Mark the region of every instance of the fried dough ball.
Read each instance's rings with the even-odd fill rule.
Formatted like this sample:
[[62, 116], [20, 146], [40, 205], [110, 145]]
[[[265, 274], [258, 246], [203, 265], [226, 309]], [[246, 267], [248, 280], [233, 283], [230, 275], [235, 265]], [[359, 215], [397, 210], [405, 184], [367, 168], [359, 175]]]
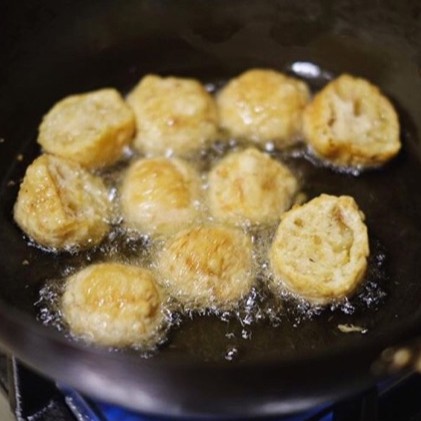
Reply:
[[288, 168], [256, 149], [250, 148], [243, 151], [233, 153], [224, 158], [219, 164], [212, 169], [209, 175], [209, 205], [211, 213], [216, 219], [235, 225], [272, 223], [278, 220], [282, 212], [286, 211], [291, 205], [298, 188], [298, 182]]
[[201, 225], [179, 232], [176, 236], [168, 240], [159, 254], [157, 266], [163, 282], [170, 294], [189, 309], [198, 309], [215, 308], [224, 310], [232, 308], [244, 297], [249, 293], [253, 283], [253, 269], [252, 246], [250, 238], [239, 229], [227, 227], [220, 225]]
[[201, 194], [200, 176], [185, 162], [176, 158], [163, 158], [140, 159], [130, 166], [124, 178], [121, 190], [121, 209], [126, 226], [147, 234], [170, 234], [180, 230], [193, 223], [199, 215], [199, 201]]
[[162, 78], [155, 75], [146, 75], [128, 95], [127, 100], [133, 109], [136, 117], [137, 125], [137, 134], [133, 145], [140, 151], [149, 155], [159, 155], [171, 152], [177, 155], [186, 155], [205, 146], [217, 137], [217, 115], [216, 106], [213, 98], [197, 80], [172, 77]]
[[96, 91], [67, 97], [57, 103], [53, 107], [44, 117], [39, 129], [38, 142], [46, 152], [72, 160], [88, 168], [97, 168], [112, 164], [121, 158], [124, 148], [131, 143], [135, 130], [135, 119], [132, 111], [115, 89], [103, 89]]
[[301, 114], [310, 97], [308, 86], [303, 82], [272, 70], [253, 69], [245, 72], [230, 81], [222, 90], [217, 97], [220, 125], [235, 137], [250, 139], [257, 143], [262, 144], [270, 141], [280, 148], [293, 143], [301, 128]]
[[135, 346], [151, 347], [160, 339], [160, 330], [164, 320], [161, 293], [151, 272], [139, 267], [118, 263], [99, 263], [87, 267], [67, 279], [64, 293], [62, 297], [62, 313], [73, 334], [81, 337], [87, 341], [101, 345], [114, 347]]
[[285, 287], [294, 293], [315, 304], [324, 304], [348, 296], [359, 286], [366, 270], [369, 251], [367, 228], [363, 221], [364, 217], [353, 198], [348, 196], [332, 196], [324, 194], [301, 206], [294, 208], [283, 215], [270, 250], [270, 264], [274, 275], [274, 279], [271, 285], [273, 290], [278, 293]]
[[344, 74], [331, 82], [316, 95], [305, 111], [303, 119], [303, 130], [306, 139], [316, 154], [334, 164], [341, 166], [362, 167], [377, 166], [389, 160], [399, 152], [401, 146], [399, 136], [400, 129], [397, 115], [390, 101], [380, 92], [379, 88], [363, 79]]
[[100, 178], [93, 175], [76, 163], [55, 156], [44, 154], [39, 157], [28, 167], [19, 192], [14, 208], [14, 218], [23, 231], [38, 244], [48, 248], [56, 249], [87, 248], [98, 244], [109, 231], [110, 207], [107, 190]]

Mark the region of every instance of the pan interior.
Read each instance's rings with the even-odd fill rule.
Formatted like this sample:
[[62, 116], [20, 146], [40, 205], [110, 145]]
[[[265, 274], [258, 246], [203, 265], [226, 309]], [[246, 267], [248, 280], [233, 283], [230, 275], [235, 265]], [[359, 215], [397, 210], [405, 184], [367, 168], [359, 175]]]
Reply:
[[[302, 39], [290, 29], [283, 37], [277, 25], [270, 21], [262, 20], [262, 26], [226, 20], [224, 25], [214, 28], [194, 24], [156, 35], [157, 27], [145, 28], [145, 33], [132, 36], [117, 25], [115, 39], [99, 30], [97, 39], [85, 28], [86, 22], [80, 21], [78, 30], [87, 36], [83, 47], [76, 47], [70, 42], [69, 21], [57, 18], [49, 22], [49, 30], [30, 41], [11, 64], [1, 103], [4, 134], [0, 133], [3, 139], [1, 200], [0, 265], [0, 300], [40, 321], [39, 292], [47, 280], [62, 275], [67, 268], [85, 264], [89, 259], [102, 257], [101, 250], [77, 256], [64, 253], [55, 255], [29, 245], [12, 219], [12, 209], [25, 169], [40, 152], [35, 140], [37, 127], [43, 115], [54, 102], [66, 95], [111, 85], [125, 92], [143, 75], [150, 72], [195, 77], [206, 83], [220, 84], [244, 70], [253, 67], [267, 67], [285, 71], [307, 80], [314, 90], [320, 89], [331, 76], [345, 71], [367, 77], [379, 85], [390, 96], [398, 111], [401, 123], [403, 148], [398, 157], [382, 168], [355, 175], [338, 172], [314, 163], [298, 149], [281, 154], [282, 158], [304, 176], [303, 190], [309, 198], [325, 193], [353, 195], [366, 217], [372, 252], [368, 274], [363, 288], [343, 306], [309, 312], [302, 304], [299, 309], [296, 303], [287, 304], [276, 324], [263, 319], [249, 324], [245, 318], [204, 316], [185, 317], [180, 325], [172, 330], [168, 342], [162, 346], [155, 358], [212, 361], [238, 360], [249, 361], [271, 358], [286, 358], [302, 353], [325, 350], [365, 341], [367, 337], [383, 334], [404, 321], [421, 318], [419, 278], [421, 274], [421, 175], [420, 146], [415, 111], [421, 100], [419, 96], [405, 97], [420, 80], [415, 77], [402, 78], [397, 83], [393, 76], [396, 69], [390, 58], [400, 59], [401, 52], [394, 46], [379, 53], [377, 44], [363, 44], [345, 33], [341, 36], [331, 35], [327, 27], [311, 27], [314, 39]], [[59, 27], [61, 21], [64, 31], [56, 41], [45, 44], [45, 51], [39, 52], [38, 44]], [[365, 333], [342, 333], [337, 326], [342, 324], [351, 324], [362, 327]], [[402, 75], [411, 75], [413, 65], [402, 63]], [[302, 62], [313, 64], [317, 74], [303, 70]], [[24, 62], [33, 64], [31, 72], [25, 72]], [[247, 54], [242, 44], [248, 44], [252, 51]], [[65, 45], [69, 51], [59, 52], [59, 45]]]

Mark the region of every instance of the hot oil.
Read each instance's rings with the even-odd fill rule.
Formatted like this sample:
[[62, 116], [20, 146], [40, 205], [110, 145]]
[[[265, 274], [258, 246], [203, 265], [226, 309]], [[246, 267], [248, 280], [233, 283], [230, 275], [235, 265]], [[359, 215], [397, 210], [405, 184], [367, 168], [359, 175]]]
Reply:
[[[178, 305], [169, 298], [165, 308], [169, 340], [159, 340], [161, 354], [183, 354], [203, 360], [234, 360], [255, 357], [279, 349], [287, 354], [310, 347], [317, 347], [322, 342], [334, 339], [337, 334], [336, 327], [339, 323], [360, 323], [360, 317], [365, 322], [366, 311], [377, 311], [386, 297], [385, 287], [387, 254], [380, 241], [374, 238], [369, 227], [371, 251], [368, 270], [361, 288], [350, 298], [323, 307], [311, 305], [287, 292], [276, 298], [269, 290], [267, 284], [272, 276], [267, 254], [276, 229], [276, 225], [261, 228], [243, 227], [254, 243], [254, 270], [255, 285], [248, 296], [243, 299], [235, 309], [228, 311], [211, 308], [198, 312]], [[112, 230], [101, 246], [89, 251], [72, 250], [68, 265], [63, 268], [56, 278], [48, 281], [40, 291], [39, 318], [42, 322], [64, 332], [68, 332], [60, 310], [60, 298], [63, 292], [65, 278], [91, 263], [102, 261], [115, 261], [142, 266], [154, 270], [156, 257], [165, 239], [143, 235], [125, 228], [119, 210], [119, 189], [126, 167], [140, 156], [128, 149], [123, 160], [100, 174], [108, 186], [113, 207]], [[358, 168], [351, 171], [330, 167], [313, 157], [304, 145], [300, 143], [281, 152], [268, 143], [265, 149], [273, 158], [287, 165], [300, 181], [301, 191], [298, 201], [309, 199], [322, 193], [353, 195], [354, 189], [362, 176]], [[189, 157], [189, 161], [202, 175], [202, 188], [207, 190], [206, 173], [228, 153], [257, 145], [225, 138], [215, 142], [212, 146]], [[330, 74], [320, 70], [317, 76], [314, 72], [310, 75], [294, 71], [294, 65], [288, 71], [299, 78], [306, 79], [310, 86], [319, 88], [331, 78]], [[213, 95], [225, 82], [219, 81], [205, 85]], [[139, 349], [124, 351], [149, 356]], [[213, 223], [212, 219], [206, 215], [204, 222]], [[324, 337], [316, 335], [322, 329]], [[201, 209], [206, 214], [206, 204]], [[331, 331], [326, 333], [326, 324]]]

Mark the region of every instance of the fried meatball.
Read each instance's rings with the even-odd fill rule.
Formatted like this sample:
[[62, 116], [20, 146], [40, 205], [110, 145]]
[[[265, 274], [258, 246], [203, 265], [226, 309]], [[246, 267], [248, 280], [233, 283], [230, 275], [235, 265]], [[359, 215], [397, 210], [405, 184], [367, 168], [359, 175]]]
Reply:
[[75, 161], [88, 168], [97, 168], [112, 164], [121, 158], [124, 148], [131, 143], [135, 130], [135, 119], [132, 111], [117, 91], [113, 89], [104, 89], [96, 91], [67, 97], [55, 104], [52, 108], [44, 117], [39, 129], [38, 142], [46, 152]]
[[309, 89], [305, 83], [272, 70], [253, 69], [245, 72], [230, 81], [217, 96], [217, 102], [220, 125], [233, 136], [248, 139], [260, 144], [271, 141], [278, 147], [283, 147], [294, 142], [301, 129], [301, 114], [309, 99]]
[[213, 98], [197, 80], [171, 77], [164, 78], [154, 75], [146, 75], [129, 94], [127, 100], [133, 109], [136, 117], [137, 125], [137, 134], [133, 145], [140, 151], [149, 155], [158, 155], [172, 152], [176, 155], [186, 155], [205, 146], [217, 137], [217, 115], [216, 106]]
[[118, 263], [99, 263], [87, 267], [67, 279], [64, 293], [62, 297], [62, 313], [73, 334], [95, 344], [116, 347], [132, 346], [147, 347], [153, 346], [160, 338], [160, 332], [164, 319], [162, 299], [161, 293], [153, 275], [150, 271], [139, 267]]
[[274, 279], [270, 286], [277, 293], [281, 292], [285, 287], [295, 294], [315, 304], [324, 304], [348, 296], [360, 285], [367, 266], [367, 258], [369, 254], [369, 247], [368, 236], [363, 214], [352, 197], [346, 196], [332, 196], [324, 194], [301, 206], [294, 208], [283, 215], [270, 250], [269, 256]]
[[121, 191], [121, 209], [126, 226], [133, 228], [145, 234], [171, 234], [184, 228], [193, 223], [199, 215], [199, 202], [201, 194], [200, 178], [196, 171], [185, 162], [176, 158], [162, 158], [140, 159], [130, 166], [123, 181]]
[[250, 238], [239, 229], [226, 227], [221, 225], [201, 225], [182, 231], [167, 241], [158, 257], [157, 267], [163, 283], [171, 295], [177, 299], [189, 309], [199, 309], [214, 308], [222, 310], [232, 308], [244, 297], [249, 293], [254, 281], [253, 270], [252, 244]]
[[287, 167], [271, 158], [267, 155], [253, 148], [233, 153], [227, 156], [212, 169], [209, 175], [209, 205], [211, 214], [217, 219], [235, 225], [244, 225], [271, 223], [277, 221], [282, 213], [289, 208], [298, 189], [298, 182], [294, 176]]
[[391, 103], [380, 91], [377, 87], [363, 79], [344, 74], [331, 82], [315, 96], [313, 100], [305, 110], [303, 120], [303, 129], [305, 137], [315, 154], [338, 166], [355, 167], [364, 167], [377, 166], [387, 161], [397, 154], [401, 146], [399, 136], [400, 129], [397, 115]]
[[55, 249], [87, 248], [98, 244], [109, 231], [110, 203], [107, 190], [100, 178], [93, 175], [76, 163], [57, 157], [45, 154], [40, 156], [28, 167], [19, 192], [14, 208], [14, 216], [15, 220], [25, 233], [37, 243], [45, 247]]

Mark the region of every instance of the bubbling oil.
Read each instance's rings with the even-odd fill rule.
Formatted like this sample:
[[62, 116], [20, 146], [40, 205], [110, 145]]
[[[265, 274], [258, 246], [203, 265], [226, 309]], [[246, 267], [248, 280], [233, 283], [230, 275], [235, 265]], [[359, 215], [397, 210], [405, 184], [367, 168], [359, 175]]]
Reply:
[[[135, 349], [141, 355], [147, 357], [166, 345], [166, 335], [172, 330], [183, 329], [183, 323], [186, 319], [213, 318], [228, 325], [234, 320], [241, 329], [226, 330], [226, 351], [223, 358], [229, 361], [237, 360], [241, 355], [236, 344], [240, 341], [249, 342], [253, 340], [253, 326], [264, 323], [275, 329], [284, 323], [289, 323], [298, 330], [302, 322], [314, 319], [327, 312], [352, 315], [362, 309], [375, 309], [380, 306], [386, 295], [382, 282], [387, 276], [385, 268], [386, 253], [379, 240], [370, 237], [371, 253], [365, 278], [359, 290], [349, 299], [344, 299], [323, 307], [311, 304], [285, 290], [282, 294], [276, 296], [269, 290], [268, 285], [272, 276], [268, 259], [268, 251], [278, 224], [260, 227], [246, 226], [242, 227], [253, 243], [253, 286], [248, 294], [240, 301], [236, 307], [227, 311], [212, 305], [199, 310], [183, 306], [170, 297], [164, 302], [165, 328], [156, 338], [156, 345], [147, 350]], [[122, 160], [114, 166], [99, 172], [109, 191], [109, 198], [112, 205], [111, 231], [105, 241], [93, 250], [69, 250], [76, 257], [71, 264], [64, 267], [55, 279], [49, 279], [41, 289], [39, 299], [37, 303], [39, 320], [73, 338], [63, 317], [60, 307], [66, 278], [93, 262], [113, 261], [141, 266], [156, 272], [156, 258], [165, 241], [164, 236], [149, 236], [126, 228], [120, 212], [119, 197], [120, 186], [127, 167], [134, 161], [140, 157], [137, 152], [128, 148]], [[314, 187], [310, 181], [315, 171], [332, 172], [332, 167], [314, 157], [304, 144], [299, 143], [284, 150], [277, 150], [270, 142], [263, 148], [271, 157], [288, 166], [299, 181], [301, 189], [296, 202], [301, 202], [307, 198], [323, 192], [318, 185]], [[220, 139], [207, 148], [190, 155], [188, 160], [201, 176], [201, 185], [204, 192], [208, 189], [206, 173], [229, 153], [247, 148], [256, 144], [236, 139], [231, 139], [222, 133]], [[359, 177], [361, 172], [357, 169], [348, 170], [334, 168], [337, 177]], [[202, 223], [215, 223], [208, 211], [206, 203], [201, 203]], [[223, 85], [224, 81], [208, 82], [205, 88], [214, 95]]]

